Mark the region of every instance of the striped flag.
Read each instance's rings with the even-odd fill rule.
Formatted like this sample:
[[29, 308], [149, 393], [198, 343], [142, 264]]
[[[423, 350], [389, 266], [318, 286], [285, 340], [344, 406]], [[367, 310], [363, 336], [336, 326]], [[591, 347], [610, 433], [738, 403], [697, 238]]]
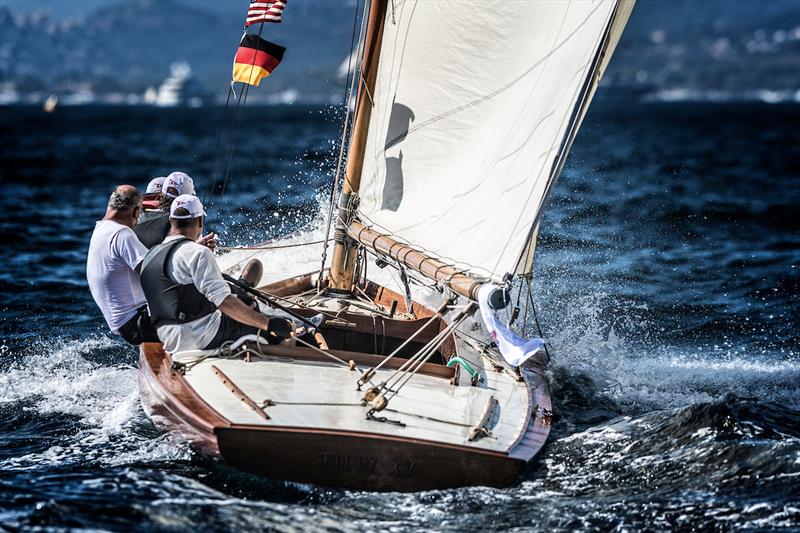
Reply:
[[283, 58], [285, 48], [281, 46], [263, 39], [254, 34], [248, 34], [243, 37], [234, 60], [232, 80], [258, 86], [261, 80], [271, 74]]
[[281, 23], [282, 13], [288, 0], [251, 0], [248, 11], [245, 26], [249, 26], [256, 23], [263, 22]]

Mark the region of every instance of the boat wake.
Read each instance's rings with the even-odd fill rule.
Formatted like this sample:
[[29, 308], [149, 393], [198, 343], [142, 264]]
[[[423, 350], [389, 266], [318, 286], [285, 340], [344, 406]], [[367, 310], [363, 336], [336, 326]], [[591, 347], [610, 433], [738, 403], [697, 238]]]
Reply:
[[[793, 492], [800, 474], [800, 404], [800, 365], [793, 357], [726, 347], [680, 346], [664, 342], [647, 308], [618, 301], [607, 292], [597, 291], [540, 314], [550, 346], [555, 423], [551, 441], [516, 486], [504, 490], [479, 487], [411, 494], [353, 493], [258, 479], [193, 455], [186, 446], [156, 431], [139, 407], [135, 351], [107, 335], [94, 334], [81, 340], [65, 338], [39, 342], [17, 353], [3, 353], [6, 363], [0, 371], [0, 410], [5, 438], [0, 464], [6, 486], [37, 486], [35, 490], [15, 488], [14, 497], [38, 503], [36, 509], [20, 507], [14, 517], [0, 512], [0, 520], [10, 524], [57, 523], [116, 524], [112, 505], [102, 517], [83, 503], [97, 487], [103, 487], [103, 506], [120, 497], [134, 500], [118, 523], [129, 524], [131, 519], [189, 529], [194, 520], [224, 528], [306, 524], [310, 529], [336, 528], [344, 514], [351, 525], [375, 529], [411, 526], [440, 529], [462, 529], [467, 513], [475, 523], [492, 523], [494, 527], [582, 528], [716, 526], [733, 522], [757, 529], [800, 524], [800, 503]], [[256, 252], [275, 272], [293, 264], [298, 273], [318, 269], [319, 245]], [[324, 226], [322, 221], [280, 243], [302, 243], [321, 239]], [[391, 280], [393, 272], [388, 268], [379, 273]]]
[[54, 339], [34, 344], [27, 352], [14, 355], [15, 361], [0, 373], [0, 409], [9, 415], [3, 424], [15, 428], [14, 453], [5, 452], [0, 467], [3, 471], [92, 465], [96, 467], [126, 465], [140, 462], [169, 461], [186, 459], [191, 455], [187, 448], [174, 442], [169, 435], [161, 435], [147, 420], [139, 404], [136, 367], [131, 363], [111, 363], [120, 359], [119, 354], [133, 350], [108, 336], [95, 335], [81, 340]]
[[629, 306], [626, 315], [618, 312], [620, 305], [606, 292], [599, 291], [579, 298], [566, 307], [564, 314], [551, 314], [546, 331], [551, 350], [553, 375], [553, 397], [563, 408], [582, 410], [597, 408], [606, 408], [617, 414], [636, 414], [657, 409], [673, 408], [716, 401], [731, 393], [741, 397], [753, 397], [777, 403], [793, 409], [800, 409], [800, 359], [789, 357], [778, 349], [775, 353], [743, 346], [737, 347], [712, 345], [688, 346], [673, 345], [658, 337], [667, 335], [662, 328], [654, 327], [645, 307]]

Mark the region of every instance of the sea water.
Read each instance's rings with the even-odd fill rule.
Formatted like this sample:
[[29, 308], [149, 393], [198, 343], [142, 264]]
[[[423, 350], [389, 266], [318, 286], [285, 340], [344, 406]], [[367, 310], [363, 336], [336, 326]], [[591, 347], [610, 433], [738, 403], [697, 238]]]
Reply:
[[[788, 105], [637, 104], [598, 101], [591, 109], [543, 219], [533, 285], [542, 331], [550, 344], [554, 424], [547, 446], [514, 486], [503, 489], [477, 487], [409, 494], [351, 492], [256, 478], [194, 454], [180, 441], [155, 429], [138, 404], [137, 352], [109, 333], [85, 285], [85, 256], [91, 231], [114, 184], [129, 183], [142, 187], [152, 178], [178, 169], [190, 173], [209, 207], [208, 224], [226, 245], [250, 244], [287, 235], [295, 243], [322, 239], [329, 186], [336, 160], [341, 114], [337, 108], [291, 106], [245, 108], [238, 128], [224, 122], [222, 109], [62, 108], [49, 115], [36, 108], [0, 108], [0, 240], [4, 257], [0, 264], [0, 526], [13, 530], [83, 528], [105, 530], [402, 530], [416, 527], [435, 530], [538, 529], [800, 529], [800, 239], [800, 132], [800, 107]], [[318, 269], [320, 245], [272, 251], [265, 267], [270, 274]], [[221, 190], [230, 161], [229, 181]]]

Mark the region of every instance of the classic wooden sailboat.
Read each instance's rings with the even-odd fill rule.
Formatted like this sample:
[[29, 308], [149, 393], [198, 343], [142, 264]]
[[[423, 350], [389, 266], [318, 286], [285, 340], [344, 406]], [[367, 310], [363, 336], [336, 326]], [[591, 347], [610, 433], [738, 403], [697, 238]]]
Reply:
[[[179, 432], [199, 450], [243, 470], [274, 478], [356, 489], [408, 491], [471, 485], [503, 486], [514, 482], [521, 468], [543, 447], [549, 431], [551, 406], [544, 353], [537, 353], [520, 369], [508, 363], [495, 344], [468, 325], [480, 290], [486, 283], [509, 288], [516, 279], [529, 280], [543, 202], [555, 182], [634, 3], [626, 0], [530, 2], [371, 0], [364, 34], [355, 113], [329, 269], [275, 281], [263, 280], [260, 296], [279, 302], [295, 315], [321, 318], [318, 342], [271, 346], [246, 339], [221, 352], [168, 354], [156, 343], [141, 347], [140, 386], [144, 408], [158, 425]], [[376, 269], [367, 270], [368, 254], [377, 258], [373, 264], [399, 269], [402, 281], [414, 277], [439, 289], [421, 291], [404, 281], [391, 288]], [[235, 276], [246, 261], [270, 251], [245, 249], [225, 253], [219, 260], [224, 271]], [[510, 308], [508, 322], [525, 325]]]

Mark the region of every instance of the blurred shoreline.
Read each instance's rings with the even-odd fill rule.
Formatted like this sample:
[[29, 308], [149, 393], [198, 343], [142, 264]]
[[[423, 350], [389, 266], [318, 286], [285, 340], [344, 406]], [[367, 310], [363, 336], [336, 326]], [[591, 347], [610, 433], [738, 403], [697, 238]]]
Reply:
[[[779, 91], [766, 89], [740, 92], [718, 91], [703, 91], [685, 88], [653, 90], [654, 91], [628, 90], [615, 87], [601, 88], [596, 97], [597, 101], [633, 100], [642, 103], [693, 103], [716, 104], [758, 103], [771, 104], [800, 104], [800, 89]], [[20, 95], [12, 91], [3, 92], [0, 85], [0, 107], [30, 107], [47, 105], [52, 102], [59, 106], [146, 107], [185, 107], [189, 108], [210, 107], [220, 107], [225, 105], [225, 98], [189, 98], [178, 101], [150, 101], [141, 95], [133, 93], [114, 93], [97, 95], [89, 91], [73, 93], [36, 93]], [[302, 97], [295, 91], [284, 91], [259, 98], [252, 98], [247, 102], [247, 106], [272, 106], [295, 105], [311, 106], [342, 105], [343, 95], [333, 95], [328, 98], [320, 97], [314, 98]]]
[[[57, 105], [138, 105], [199, 107], [224, 102], [229, 91], [231, 61], [242, 31], [241, 2], [190, 2], [182, 0], [127, 0], [115, 3], [110, 0], [98, 0], [80, 16], [69, 16], [70, 10], [59, 4], [59, 15], [47, 9], [55, 0], [40, 0], [35, 8], [0, 0], [0, 105], [39, 105], [48, 100]], [[599, 95], [632, 100], [698, 102], [800, 102], [800, 4], [795, 0], [748, 1], [680, 0], [639, 0], [603, 79]], [[354, 21], [358, 22], [355, 0], [322, 0], [295, 3], [284, 21], [265, 29], [270, 40], [287, 47], [287, 56], [273, 76], [258, 89], [249, 91], [248, 104], [341, 104], [353, 63], [351, 58]]]

